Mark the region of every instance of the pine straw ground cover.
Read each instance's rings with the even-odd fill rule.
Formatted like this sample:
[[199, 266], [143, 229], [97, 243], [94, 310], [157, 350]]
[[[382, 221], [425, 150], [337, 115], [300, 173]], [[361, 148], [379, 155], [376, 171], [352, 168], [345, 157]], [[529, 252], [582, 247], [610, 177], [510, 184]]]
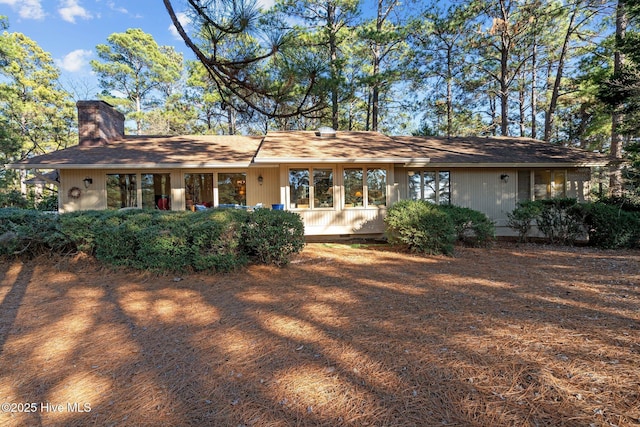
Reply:
[[186, 275], [180, 278], [104, 268], [86, 259], [39, 259], [31, 262], [7, 261], [0, 263], [0, 402], [16, 403], [0, 412], [0, 425], [7, 426], [167, 426], [196, 425], [233, 426], [462, 426], [566, 425], [571, 426], [640, 426], [640, 253], [503, 244], [490, 249], [457, 248], [455, 258], [400, 254], [383, 247], [312, 244], [286, 268], [251, 266], [247, 271], [224, 275]]

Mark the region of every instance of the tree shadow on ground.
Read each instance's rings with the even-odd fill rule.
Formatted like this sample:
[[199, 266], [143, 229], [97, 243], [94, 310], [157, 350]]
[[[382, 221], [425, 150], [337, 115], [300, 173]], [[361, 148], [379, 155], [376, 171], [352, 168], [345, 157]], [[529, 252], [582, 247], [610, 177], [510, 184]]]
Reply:
[[[615, 253], [584, 252], [574, 256], [559, 250], [461, 250], [456, 258], [411, 256], [385, 251], [317, 245], [285, 269], [257, 266], [229, 275], [191, 275], [180, 278], [114, 271], [89, 265], [61, 272], [44, 266], [27, 283], [30, 288], [19, 315], [13, 314], [17, 327], [5, 338], [7, 350], [0, 356], [0, 391], [9, 401], [90, 402], [92, 411], [2, 415], [9, 425], [328, 425], [428, 426], [433, 425], [632, 425], [640, 418], [637, 365], [640, 361], [639, 309], [637, 253], [619, 258]], [[12, 286], [16, 279], [5, 273], [3, 287]], [[613, 264], [620, 273], [613, 277], [608, 272]], [[48, 280], [33, 280], [44, 273]]]

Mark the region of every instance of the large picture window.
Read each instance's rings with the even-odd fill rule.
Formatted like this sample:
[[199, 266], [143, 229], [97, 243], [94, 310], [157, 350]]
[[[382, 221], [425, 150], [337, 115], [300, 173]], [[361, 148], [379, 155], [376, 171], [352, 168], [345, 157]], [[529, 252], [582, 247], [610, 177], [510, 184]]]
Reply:
[[108, 174], [106, 182], [107, 198], [107, 209], [117, 209], [133, 207], [137, 207], [137, 195], [136, 174]]
[[291, 209], [307, 209], [330, 208], [334, 207], [334, 191], [333, 170], [322, 168], [296, 168], [289, 170], [289, 201]]
[[308, 169], [289, 169], [289, 182], [290, 204], [290, 208], [297, 209], [305, 209], [310, 207], [310, 203], [309, 199], [310, 195], [310, 191], [309, 178], [310, 174]]
[[150, 174], [141, 174], [142, 202], [142, 209], [148, 209], [171, 210], [171, 177], [169, 173], [150, 173]]
[[[522, 170], [518, 171], [518, 201], [533, 200], [539, 200], [566, 197], [566, 171], [562, 170], [544, 170]], [[533, 192], [531, 187], [532, 179], [533, 174]]]
[[437, 204], [451, 204], [450, 175], [449, 171], [408, 171], [409, 197], [413, 200], [425, 200]]
[[313, 193], [313, 208], [332, 208], [334, 205], [334, 192], [333, 169], [313, 169], [314, 179], [314, 184], [312, 189]]
[[386, 206], [387, 200], [387, 170], [382, 168], [346, 168], [343, 175], [344, 181], [344, 208], [363, 207], [373, 207]]
[[344, 188], [345, 192], [344, 197], [345, 208], [358, 207], [363, 206], [364, 182], [363, 180], [364, 170], [362, 169], [344, 169], [343, 179], [344, 177]]
[[237, 205], [246, 206], [247, 199], [246, 198], [246, 173], [218, 173], [218, 205]]
[[368, 206], [386, 206], [386, 195], [387, 173], [386, 169], [367, 169], [367, 198]]
[[188, 173], [184, 175], [185, 179], [186, 210], [195, 210], [200, 207], [209, 208], [213, 206], [213, 173]]

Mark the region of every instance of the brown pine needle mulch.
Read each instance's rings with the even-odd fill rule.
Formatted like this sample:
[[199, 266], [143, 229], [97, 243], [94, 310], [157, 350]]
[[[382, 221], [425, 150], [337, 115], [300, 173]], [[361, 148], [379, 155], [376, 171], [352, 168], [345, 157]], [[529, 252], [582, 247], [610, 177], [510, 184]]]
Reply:
[[311, 244], [287, 268], [257, 266], [229, 275], [186, 275], [179, 277], [109, 269], [83, 258], [0, 261], [0, 426], [206, 426], [544, 426], [640, 426], [640, 253], [502, 243], [491, 249], [457, 248], [456, 257], [414, 256], [395, 252], [384, 247], [354, 247], [336, 244]]

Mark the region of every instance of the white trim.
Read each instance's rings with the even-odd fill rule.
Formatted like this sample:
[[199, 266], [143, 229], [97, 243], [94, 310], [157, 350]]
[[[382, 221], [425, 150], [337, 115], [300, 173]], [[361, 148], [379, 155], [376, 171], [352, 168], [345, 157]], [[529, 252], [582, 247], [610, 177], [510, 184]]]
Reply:
[[129, 164], [125, 163], [119, 164], [10, 164], [4, 165], [8, 168], [19, 169], [118, 169], [122, 170], [139, 169], [195, 169], [199, 168], [208, 169], [214, 168], [218, 169], [239, 168], [248, 168], [251, 164], [243, 162], [241, 163], [187, 163], [183, 164], [179, 163], [161, 163]]
[[[523, 169], [532, 168], [576, 168], [585, 167], [604, 166], [608, 165], [608, 161], [600, 163], [598, 162], [586, 162], [572, 163], [568, 162], [548, 163], [486, 163], [469, 163], [441, 162], [434, 161], [429, 163], [427, 167], [434, 168], [519, 168]], [[413, 164], [409, 167], [415, 167]]]
[[428, 163], [429, 159], [418, 158], [414, 159], [410, 158], [256, 158], [253, 163], [294, 164], [322, 164], [326, 163], [343, 164], [351, 164], [355, 163], [360, 164], [364, 163], [377, 164], [381, 163], [388, 164], [403, 164]]

